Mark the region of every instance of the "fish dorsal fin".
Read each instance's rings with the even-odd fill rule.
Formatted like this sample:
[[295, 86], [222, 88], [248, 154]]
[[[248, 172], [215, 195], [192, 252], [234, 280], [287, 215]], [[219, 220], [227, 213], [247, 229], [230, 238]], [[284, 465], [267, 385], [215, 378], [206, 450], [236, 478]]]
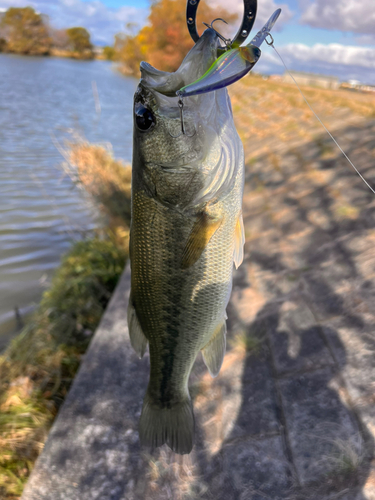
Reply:
[[222, 365], [226, 349], [226, 324], [225, 319], [215, 330], [210, 340], [206, 346], [202, 349], [202, 353], [204, 361], [212, 377], [216, 377], [218, 374]]
[[185, 269], [195, 264], [200, 257], [210, 240], [222, 223], [224, 217], [215, 217], [210, 215], [206, 212], [203, 212], [194, 225], [184, 249], [182, 259], [182, 268]]
[[244, 252], [245, 234], [243, 220], [242, 211], [238, 217], [235, 230], [234, 247], [234, 262], [236, 269], [242, 264], [244, 256]]
[[136, 313], [135, 309], [132, 303], [131, 296], [129, 300], [127, 315], [129, 334], [132, 347], [140, 358], [142, 358], [145, 352], [147, 345], [147, 339], [144, 334], [141, 327], [138, 319]]

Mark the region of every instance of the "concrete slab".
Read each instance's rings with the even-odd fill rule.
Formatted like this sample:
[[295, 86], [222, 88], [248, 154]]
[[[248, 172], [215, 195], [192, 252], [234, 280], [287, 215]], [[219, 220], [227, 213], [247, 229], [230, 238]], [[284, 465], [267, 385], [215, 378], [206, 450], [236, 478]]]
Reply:
[[249, 354], [246, 358], [242, 374], [242, 381], [241, 404], [230, 437], [231, 439], [242, 436], [249, 435], [253, 436], [260, 435], [260, 436], [275, 433], [280, 433], [280, 423], [278, 415], [278, 410], [279, 412], [275, 383], [272, 377], [272, 372], [270, 356], [267, 346], [263, 345], [259, 350], [253, 354]]
[[225, 446], [220, 453], [221, 471], [217, 476], [211, 491], [212, 497], [218, 500], [262, 500], [266, 499], [279, 500], [285, 498], [291, 486], [291, 480], [289, 472], [289, 465], [285, 457], [281, 438], [278, 436], [257, 440], [244, 440]]
[[334, 374], [331, 368], [324, 368], [313, 372], [284, 379], [279, 382], [284, 411], [286, 418], [288, 435], [294, 462], [301, 485], [326, 478], [330, 472], [334, 473], [335, 469], [341, 466], [340, 462], [341, 456], [339, 452], [341, 445], [346, 449], [354, 450], [354, 453], [360, 453], [363, 447], [362, 438], [350, 412], [344, 407], [335, 390], [330, 387]]
[[127, 499], [135, 478], [139, 475], [140, 458], [137, 425], [148, 376], [147, 359], [140, 361], [131, 349], [126, 325], [126, 308], [130, 285], [130, 271], [128, 270], [123, 276], [95, 335], [67, 398], [52, 428], [43, 452], [39, 458], [22, 496], [22, 500], [114, 500]]
[[279, 315], [277, 327], [273, 329], [269, 329], [268, 333], [274, 355], [276, 371], [280, 375], [289, 372], [315, 369], [321, 367], [334, 364], [334, 361], [325, 343], [320, 326], [316, 324], [315, 318], [306, 304], [297, 297], [284, 302], [279, 309]]

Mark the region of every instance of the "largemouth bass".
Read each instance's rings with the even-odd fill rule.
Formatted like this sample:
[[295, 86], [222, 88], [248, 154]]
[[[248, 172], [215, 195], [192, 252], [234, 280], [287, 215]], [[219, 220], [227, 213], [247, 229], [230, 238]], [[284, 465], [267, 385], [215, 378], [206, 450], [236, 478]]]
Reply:
[[128, 312], [128, 320], [131, 343], [138, 355], [142, 358], [148, 343], [150, 355], [150, 378], [144, 401], [139, 427], [140, 439], [144, 445], [154, 448], [166, 443], [175, 453], [184, 454], [191, 452], [194, 436], [194, 416], [188, 388], [188, 379], [195, 360], [200, 351], [211, 375], [216, 376], [219, 372], [225, 352], [226, 340], [226, 308], [231, 294], [233, 263], [238, 267], [243, 259], [244, 232], [241, 211], [244, 180], [244, 158], [243, 147], [234, 125], [230, 100], [225, 88], [213, 92], [184, 99], [184, 114], [186, 134], [181, 134], [181, 122], [176, 91], [194, 81], [208, 70], [217, 57], [218, 37], [212, 29], [207, 29], [175, 73], [160, 72], [146, 63], [141, 64], [142, 78], [134, 98], [134, 138], [132, 176], [132, 215], [130, 239], [131, 277], [131, 293]]

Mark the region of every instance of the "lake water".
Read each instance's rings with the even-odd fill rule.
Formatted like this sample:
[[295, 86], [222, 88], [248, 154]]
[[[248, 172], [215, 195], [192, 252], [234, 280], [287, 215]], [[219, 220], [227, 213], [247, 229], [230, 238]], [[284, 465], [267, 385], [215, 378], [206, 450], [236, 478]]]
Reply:
[[82, 134], [91, 142], [112, 144], [115, 157], [131, 161], [132, 131], [132, 99], [137, 84], [136, 80], [123, 77], [114, 71], [112, 64], [104, 61], [91, 61], [87, 62], [54, 58], [39, 58], [5, 55], [0, 55], [0, 349], [5, 345], [17, 329], [15, 307], [19, 309], [21, 317], [25, 317], [38, 303], [42, 293], [59, 263], [62, 254], [66, 252], [74, 241], [95, 227], [95, 210], [89, 206], [82, 193], [64, 173], [61, 166], [63, 159], [56, 146], [56, 138], [61, 144], [71, 131]]

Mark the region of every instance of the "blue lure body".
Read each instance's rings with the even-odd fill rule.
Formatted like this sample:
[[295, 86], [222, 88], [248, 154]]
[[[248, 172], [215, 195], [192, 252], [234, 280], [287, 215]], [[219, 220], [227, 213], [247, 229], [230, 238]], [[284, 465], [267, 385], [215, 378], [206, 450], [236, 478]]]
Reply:
[[197, 95], [217, 90], [232, 84], [244, 77], [254, 66], [259, 59], [261, 54], [260, 46], [269, 34], [273, 26], [281, 13], [281, 9], [277, 9], [264, 26], [251, 41], [251, 42], [235, 49], [231, 49], [222, 54], [212, 65], [204, 75], [192, 83], [181, 88], [176, 93], [180, 98]]
[[224, 53], [218, 58], [204, 75], [194, 82], [180, 89], [177, 94], [182, 97], [197, 95], [217, 90], [232, 84], [245, 76], [253, 67], [260, 57], [262, 51], [257, 47], [249, 44], [249, 46], [232, 49]]

